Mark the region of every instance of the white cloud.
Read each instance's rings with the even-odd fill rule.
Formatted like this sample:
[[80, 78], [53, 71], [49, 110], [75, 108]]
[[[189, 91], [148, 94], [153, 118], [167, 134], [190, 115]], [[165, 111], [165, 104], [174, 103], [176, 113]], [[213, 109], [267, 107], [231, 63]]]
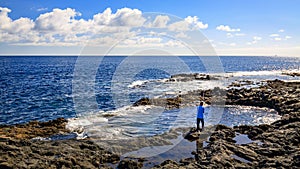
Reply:
[[8, 13], [12, 12], [11, 11], [10, 9], [6, 8], [4, 8], [0, 7], [0, 22], [1, 20], [0, 24], [0, 28], [2, 29], [6, 29], [6, 30], [10, 28], [10, 25], [12, 21], [8, 16]]
[[239, 37], [244, 36], [247, 34], [241, 33], [235, 33], [229, 32], [227, 33], [226, 34], [227, 38]]
[[256, 36], [255, 36], [251, 39], [254, 39], [250, 42], [247, 42], [248, 45], [250, 45], [258, 43], [258, 41], [262, 40], [262, 37]]
[[290, 36], [282, 36], [278, 34], [271, 34], [270, 36], [272, 40], [278, 41], [287, 40], [293, 38]]
[[279, 37], [277, 37], [273, 39], [276, 41], [281, 41], [283, 39]]
[[184, 33], [182, 32], [179, 33], [174, 36], [177, 38], [185, 38], [189, 39], [190, 37]]
[[239, 28], [233, 29], [234, 28], [230, 28], [230, 26], [226, 25], [220, 25], [216, 27], [216, 30], [224, 31], [229, 32], [238, 32], [241, 30]]
[[39, 12], [48, 10], [48, 8], [38, 8], [37, 11]]
[[226, 36], [229, 38], [231, 38], [235, 36], [231, 33], [227, 33]]
[[167, 24], [170, 19], [168, 16], [167, 16], [160, 15], [156, 16], [155, 20], [153, 22], [152, 27], [163, 28], [165, 28]]
[[196, 29], [206, 29], [208, 28], [208, 24], [204, 24], [203, 22], [199, 21], [198, 22], [198, 17], [196, 16], [190, 17], [192, 16], [189, 16], [185, 18], [185, 21], [189, 23], [189, 24], [193, 24]]
[[236, 46], [236, 43], [230, 43], [229, 46]]
[[190, 30], [189, 25], [189, 23], [185, 21], [179, 21], [174, 23], [173, 23], [168, 26], [169, 30], [172, 31], [178, 31], [178, 32], [182, 31], [186, 31]]
[[81, 14], [77, 12], [73, 9], [69, 8], [63, 10], [59, 9], [55, 8], [57, 9], [53, 9], [53, 11], [48, 13], [42, 14], [36, 19], [35, 24], [35, 29], [39, 30], [40, 31], [57, 31], [61, 33], [68, 32], [71, 30], [72, 24], [75, 20], [75, 16], [80, 16]]
[[116, 13], [114, 15], [109, 7], [103, 13], [101, 13], [94, 15], [93, 20], [96, 24], [100, 25], [119, 26], [124, 26], [133, 27], [142, 26], [143, 24], [146, 20], [147, 19], [143, 18], [142, 13], [140, 10], [136, 9], [124, 8], [118, 9]]
[[284, 29], [280, 29], [280, 30], [277, 31], [281, 33], [285, 31]]
[[[171, 33], [173, 37], [182, 38], [191, 38], [184, 31], [191, 31], [201, 29], [206, 29], [209, 25], [203, 23], [195, 16], [188, 16], [183, 20], [171, 23], [169, 16], [158, 15], [152, 20], [150, 25], [149, 23], [140, 10], [127, 8], [118, 9], [114, 14], [110, 8], [105, 9], [104, 11], [94, 15], [91, 19], [82, 19], [80, 13], [74, 9], [69, 8], [63, 9], [56, 8], [49, 12], [45, 12], [41, 14], [35, 19], [25, 18], [13, 19], [8, 16], [10, 9], [0, 7], [0, 42], [4, 42], [15, 45], [24, 46], [28, 45], [39, 46], [70, 46], [89, 45], [95, 46], [98, 45], [103, 46], [112, 45], [120, 42], [126, 46], [130, 45], [142, 47], [148, 46], [167, 47], [183, 46], [178, 40], [166, 39], [162, 36], [169, 30], [176, 31]], [[152, 33], [152, 35], [136, 38], [131, 38], [148, 29], [152, 32], [154, 27], [164, 28], [160, 32]]]
[[[34, 27], [34, 22], [28, 18], [20, 18], [16, 20], [12, 20], [12, 19], [8, 17], [8, 13], [12, 11], [11, 10], [7, 8], [1, 8], [0, 6], [0, 33], [2, 34], [2, 38], [7, 38], [8, 41], [9, 39], [13, 41], [17, 40], [20, 37], [14, 37], [14, 38], [11, 36], [16, 36], [16, 34], [18, 34], [24, 37], [25, 37], [28, 32]], [[0, 39], [0, 40], [4, 41], [4, 39]], [[8, 35], [9, 34], [11, 35]]]
[[189, 16], [185, 18], [184, 21], [180, 21], [170, 24], [168, 28], [169, 28], [170, 31], [178, 31], [176, 32], [185, 31], [201, 29], [205, 29], [208, 28], [208, 24], [203, 24], [203, 22], [199, 21], [198, 22], [198, 17], [196, 16], [190, 17], [192, 16]]
[[[119, 9], [116, 13], [112, 13], [110, 8], [108, 8], [102, 13], [94, 15], [93, 19], [87, 20], [75, 18], [82, 15], [74, 9], [69, 8], [65, 9], [54, 9], [50, 12], [44, 13], [38, 16], [34, 21], [28, 18], [22, 18], [13, 20], [7, 15], [12, 10], [0, 7], [0, 41], [4, 41], [10, 43], [28, 43], [34, 45], [42, 44], [55, 45], [79, 45], [77, 44], [86, 42], [88, 38], [92, 39], [94, 35], [101, 34], [104, 36], [108, 35], [112, 38], [115, 38], [119, 40], [127, 37], [125, 36], [133, 35], [130, 29], [135, 26], [142, 26], [145, 20], [142, 16], [141, 10], [125, 8]], [[111, 40], [110, 38], [105, 40]]]
[[287, 40], [293, 38], [290, 36], [285, 36], [286, 41]]
[[255, 36], [254, 35], [253, 40], [258, 41], [262, 39], [261, 37]]
[[268, 36], [272, 37], [279, 37], [281, 35], [277, 34], [272, 34]]

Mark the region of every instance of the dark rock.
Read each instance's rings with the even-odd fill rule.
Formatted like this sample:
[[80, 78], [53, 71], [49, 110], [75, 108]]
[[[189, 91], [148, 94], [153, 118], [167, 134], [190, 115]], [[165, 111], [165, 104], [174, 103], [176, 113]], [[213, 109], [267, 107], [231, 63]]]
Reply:
[[121, 161], [120, 162], [118, 166], [118, 169], [138, 169], [142, 167], [143, 165], [144, 164], [131, 160], [125, 159]]

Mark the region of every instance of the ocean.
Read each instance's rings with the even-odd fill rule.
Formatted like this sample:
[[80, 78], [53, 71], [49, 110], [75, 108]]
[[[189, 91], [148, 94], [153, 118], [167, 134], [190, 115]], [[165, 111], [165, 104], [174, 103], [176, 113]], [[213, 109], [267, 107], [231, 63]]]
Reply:
[[[215, 57], [222, 65], [223, 72], [208, 72], [201, 57], [187, 56], [178, 57], [158, 56], [129, 57], [117, 56], [96, 57], [50, 56], [0, 56], [0, 124], [16, 124], [25, 123], [33, 120], [46, 121], [62, 117], [70, 119], [69, 127], [87, 126], [92, 123], [101, 126], [100, 132], [108, 123], [111, 127], [104, 130], [113, 134], [104, 136], [110, 138], [122, 135], [127, 137], [142, 136], [150, 136], [164, 132], [174, 125], [178, 126], [195, 125], [188, 122], [194, 119], [195, 115], [193, 106], [185, 107], [180, 110], [185, 116], [176, 114], [179, 110], [165, 110], [160, 107], [150, 106], [132, 107], [133, 103], [144, 97], [156, 98], [161, 97], [171, 97], [177, 94], [199, 89], [210, 89], [214, 87], [223, 87], [237, 80], [248, 80], [257, 81], [270, 79], [299, 80], [299, 78], [285, 75], [282, 72], [299, 70], [300, 57], [289, 57], [227, 56]], [[258, 108], [242, 107], [225, 107], [224, 111], [226, 116], [222, 123], [230, 126], [242, 124], [252, 124], [267, 123], [280, 118], [273, 110], [263, 110]], [[188, 81], [184, 82], [178, 81], [173, 82], [166, 80], [175, 73], [195, 73], [195, 72], [222, 76], [222, 81]], [[93, 65], [98, 69], [85, 72], [90, 78], [81, 77], [76, 79], [87, 79], [77, 82], [92, 88], [90, 91], [80, 90], [75, 91], [76, 81], [75, 75], [85, 76], [82, 72], [74, 72], [92, 69]], [[90, 100], [81, 100], [79, 104], [75, 97], [82, 95], [91, 95]], [[86, 64], [77, 62], [82, 59]], [[118, 126], [112, 129], [113, 125]], [[206, 61], [208, 57], [203, 57]]]

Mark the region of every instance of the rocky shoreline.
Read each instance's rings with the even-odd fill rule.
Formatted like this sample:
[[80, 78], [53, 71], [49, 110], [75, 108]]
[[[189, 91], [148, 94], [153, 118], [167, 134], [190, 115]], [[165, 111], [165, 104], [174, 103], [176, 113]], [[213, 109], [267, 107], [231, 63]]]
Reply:
[[[173, 161], [166, 161], [154, 168], [298, 168], [300, 165], [300, 132], [299, 128], [300, 124], [300, 103], [299, 99], [300, 95], [300, 82], [286, 82], [278, 80], [267, 81], [265, 85], [253, 88], [231, 88], [227, 90], [226, 100], [226, 104], [246, 105], [273, 108], [283, 115], [281, 119], [269, 125], [265, 124], [257, 126], [236, 126], [232, 128], [222, 125], [218, 125], [215, 132], [209, 137], [209, 145], [204, 148], [199, 148], [197, 152], [193, 152], [196, 158], [183, 159], [181, 163]], [[241, 143], [237, 143], [236, 139], [241, 134], [245, 137], [251, 142]]]
[[[300, 82], [286, 82], [278, 80], [264, 81], [262, 85], [249, 88], [243, 86], [244, 82], [238, 82], [233, 84], [227, 89], [216, 88], [212, 90], [200, 90], [194, 91], [171, 98], [161, 98], [155, 99], [147, 98], [143, 98], [135, 103], [134, 106], [143, 105], [151, 105], [166, 106], [170, 109], [197, 103], [201, 99], [208, 104], [222, 102], [233, 105], [241, 105], [265, 107], [274, 109], [282, 115], [282, 119], [269, 125], [264, 124], [257, 126], [237, 126], [232, 128], [221, 125], [217, 126], [215, 131], [209, 136], [209, 144], [205, 147], [200, 146], [192, 152], [195, 158], [182, 159], [178, 162], [167, 160], [153, 168], [267, 168], [297, 168], [300, 164], [300, 148], [299, 144], [300, 138], [299, 130], [300, 122]], [[49, 122], [32, 122], [22, 125], [6, 126], [4, 125], [0, 126], [0, 168], [110, 168], [118, 166], [118, 168], [141, 168], [143, 165], [143, 159], [134, 160], [130, 159], [124, 159], [120, 161], [121, 157], [102, 148], [89, 139], [79, 140], [74, 139], [49, 141], [33, 139], [39, 137], [47, 137], [58, 134], [63, 135], [70, 132], [65, 129], [66, 121], [65, 119], [60, 118]], [[241, 136], [249, 139], [247, 143], [237, 141]], [[247, 85], [251, 85], [255, 82], [247, 82]]]

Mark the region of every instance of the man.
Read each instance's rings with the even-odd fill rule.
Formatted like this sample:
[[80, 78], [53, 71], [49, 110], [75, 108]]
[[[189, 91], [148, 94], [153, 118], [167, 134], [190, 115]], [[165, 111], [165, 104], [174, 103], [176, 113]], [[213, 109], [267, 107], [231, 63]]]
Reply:
[[[198, 130], [202, 131], [204, 128], [204, 114], [203, 116], [204, 112], [203, 101], [202, 103], [201, 101], [199, 106], [197, 106], [197, 131], [200, 131]], [[199, 128], [199, 124], [201, 120], [202, 128], [202, 129]]]

